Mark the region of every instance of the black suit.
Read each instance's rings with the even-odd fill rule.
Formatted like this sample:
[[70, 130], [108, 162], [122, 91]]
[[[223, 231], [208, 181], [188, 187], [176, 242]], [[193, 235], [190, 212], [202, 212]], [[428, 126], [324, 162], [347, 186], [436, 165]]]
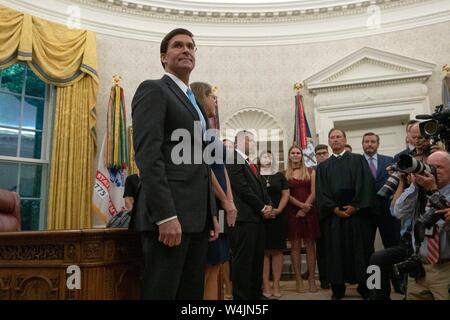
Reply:
[[254, 174], [249, 166], [241, 155], [235, 152], [234, 159], [228, 158], [226, 166], [233, 192], [234, 197], [234, 201], [238, 211], [235, 228], [231, 231], [232, 269], [233, 293], [234, 300], [252, 300], [261, 298], [262, 294], [262, 276], [264, 257], [265, 243], [263, 218], [261, 210], [270, 203], [266, 190], [257, 175]]
[[[203, 299], [203, 271], [205, 263], [208, 240], [208, 231], [212, 226], [212, 218], [215, 208], [210, 179], [210, 170], [201, 157], [198, 164], [194, 164], [194, 152], [202, 152], [204, 145], [199, 124], [194, 127], [194, 120], [199, 121], [198, 115], [187, 97], [170, 77], [166, 75], [161, 79], [144, 81], [137, 90], [132, 103], [132, 110], [135, 156], [136, 163], [140, 171], [141, 187], [135, 204], [136, 208], [133, 219], [133, 230], [141, 232], [145, 263], [145, 270], [143, 288], [143, 299]], [[158, 241], [158, 227], [155, 223], [176, 215], [182, 227], [182, 244], [171, 248]], [[179, 155], [180, 141], [185, 142], [184, 159], [179, 165], [173, 154]], [[172, 135], [176, 129], [182, 129], [186, 133], [190, 133], [188, 137], [173, 139]]]
[[[377, 212], [376, 219], [376, 224], [379, 230], [384, 247], [387, 248], [397, 245], [400, 239], [400, 221], [392, 216], [390, 210], [390, 199], [389, 199], [376, 195], [376, 199], [374, 208]], [[374, 189], [376, 193], [381, 189], [386, 182], [389, 176], [386, 168], [394, 163], [394, 159], [392, 157], [379, 154], [377, 156], [377, 171], [374, 183]]]

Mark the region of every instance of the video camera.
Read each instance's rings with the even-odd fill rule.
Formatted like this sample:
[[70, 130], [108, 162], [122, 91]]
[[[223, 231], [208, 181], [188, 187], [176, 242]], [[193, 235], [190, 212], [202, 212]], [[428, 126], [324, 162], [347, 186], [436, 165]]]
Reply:
[[416, 173], [421, 174], [425, 172], [430, 173], [434, 175], [436, 171], [434, 167], [427, 164], [414, 158], [413, 156], [405, 154], [399, 155], [399, 161], [393, 165], [389, 168], [394, 171], [388, 178], [386, 182], [383, 186], [377, 193], [378, 196], [389, 198], [397, 189], [399, 183], [400, 177], [400, 173]]
[[411, 235], [408, 231], [402, 239], [401, 243], [407, 252], [408, 258], [404, 261], [393, 265], [393, 268], [395, 277], [400, 278], [403, 274], [407, 274], [411, 277], [417, 279], [425, 277], [425, 271], [422, 264], [422, 260], [419, 254], [420, 246], [425, 238], [425, 230], [434, 226], [436, 222], [443, 218], [442, 215], [436, 214], [435, 211], [440, 209], [444, 209], [448, 207], [447, 199], [440, 193], [435, 193], [428, 198], [430, 205], [430, 209], [424, 214], [419, 216], [414, 225], [415, 252], [412, 251], [412, 244]]
[[435, 112], [430, 115], [417, 115], [415, 119], [425, 120], [429, 120], [419, 123], [420, 132], [422, 136], [431, 139], [431, 144], [434, 144], [439, 141], [443, 142], [445, 146], [447, 151], [450, 151], [448, 142], [450, 142], [450, 109], [446, 108], [442, 104], [435, 107]]

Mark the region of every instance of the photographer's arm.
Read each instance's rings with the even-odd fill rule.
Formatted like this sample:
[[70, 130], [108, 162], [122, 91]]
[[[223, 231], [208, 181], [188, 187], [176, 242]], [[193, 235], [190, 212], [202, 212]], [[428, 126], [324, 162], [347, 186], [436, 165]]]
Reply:
[[406, 176], [405, 178], [404, 173], [401, 173], [398, 186], [396, 191], [393, 196], [391, 203], [391, 207], [393, 207], [398, 199], [404, 191], [405, 187], [405, 182]]
[[411, 186], [404, 190], [402, 194], [398, 198], [393, 207], [392, 215], [398, 219], [402, 219], [412, 217], [414, 213], [417, 200], [418, 192], [418, 188], [412, 183]]

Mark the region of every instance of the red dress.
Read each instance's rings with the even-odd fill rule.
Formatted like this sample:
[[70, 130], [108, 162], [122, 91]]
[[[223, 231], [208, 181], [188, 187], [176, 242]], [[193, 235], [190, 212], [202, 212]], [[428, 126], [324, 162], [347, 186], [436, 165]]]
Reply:
[[[306, 216], [297, 218], [296, 215], [300, 208], [289, 203], [287, 204], [288, 219], [288, 239], [291, 240], [301, 239], [310, 240], [317, 240], [320, 236], [320, 231], [318, 215], [314, 206], [310, 211], [306, 213]], [[292, 178], [289, 182], [290, 195], [301, 202], [304, 203], [310, 194], [311, 188], [311, 180], [300, 180]]]

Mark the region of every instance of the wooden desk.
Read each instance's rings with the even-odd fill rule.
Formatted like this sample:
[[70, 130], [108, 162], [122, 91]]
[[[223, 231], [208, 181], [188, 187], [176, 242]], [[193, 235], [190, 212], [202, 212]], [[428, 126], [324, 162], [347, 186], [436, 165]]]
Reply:
[[[124, 229], [86, 229], [82, 230], [44, 231], [0, 233], [0, 300], [41, 299], [138, 299], [140, 295], [140, 282], [142, 265], [140, 241], [137, 234]], [[75, 289], [69, 290], [66, 285], [67, 278], [71, 275], [66, 273], [69, 265], [76, 265], [80, 267], [81, 273], [81, 289]]]

